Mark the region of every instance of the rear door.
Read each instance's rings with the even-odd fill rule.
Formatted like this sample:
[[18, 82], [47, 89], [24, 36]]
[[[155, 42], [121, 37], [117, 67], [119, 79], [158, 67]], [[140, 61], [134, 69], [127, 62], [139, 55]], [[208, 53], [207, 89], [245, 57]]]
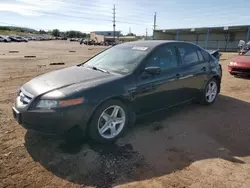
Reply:
[[205, 59], [202, 54], [200, 48], [192, 44], [188, 43], [178, 43], [177, 46], [180, 56], [181, 63], [180, 70], [180, 80], [183, 80], [183, 85], [186, 89], [185, 90], [185, 97], [188, 99], [186, 100], [196, 97], [199, 93], [205, 82], [207, 78], [207, 75], [209, 71], [209, 64]]
[[[179, 97], [182, 92], [182, 83], [178, 80], [179, 70], [179, 64], [176, 47], [171, 44], [166, 44], [156, 48], [142, 64], [140, 68], [139, 74], [137, 76], [137, 80], [136, 93], [135, 95], [136, 99], [134, 103], [134, 109], [138, 114], [142, 114], [153, 111], [180, 103], [183, 100]], [[145, 72], [145, 68], [152, 66], [161, 67], [161, 73], [158, 75], [151, 75]]]

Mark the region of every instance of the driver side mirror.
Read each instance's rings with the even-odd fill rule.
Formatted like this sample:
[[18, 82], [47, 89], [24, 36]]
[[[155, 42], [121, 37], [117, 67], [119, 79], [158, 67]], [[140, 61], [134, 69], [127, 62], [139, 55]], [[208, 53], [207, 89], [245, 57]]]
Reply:
[[161, 68], [157, 66], [149, 66], [151, 67], [146, 67], [144, 70], [145, 72], [153, 75], [159, 75], [161, 71]]

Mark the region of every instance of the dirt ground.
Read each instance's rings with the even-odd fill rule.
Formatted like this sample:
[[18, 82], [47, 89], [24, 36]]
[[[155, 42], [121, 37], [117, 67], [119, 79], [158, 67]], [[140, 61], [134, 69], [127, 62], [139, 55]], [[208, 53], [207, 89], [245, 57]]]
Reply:
[[[102, 47], [93, 47], [81, 46], [77, 43], [64, 41], [50, 41], [46, 42], [39, 42], [0, 44], [0, 154], [0, 187], [63, 187], [67, 188], [74, 187], [81, 187], [164, 188], [209, 188], [213, 187], [220, 188], [250, 188], [250, 123], [249, 119], [250, 105], [250, 79], [232, 77], [227, 71], [227, 65], [236, 54], [230, 53], [224, 53], [220, 60], [223, 67], [223, 76], [221, 93], [213, 105], [206, 107], [198, 105], [188, 104], [158, 113], [137, 121], [135, 127], [129, 130], [125, 136], [117, 141], [115, 145], [98, 145], [86, 140], [75, 142], [65, 142], [59, 138], [43, 136], [27, 131], [17, 124], [13, 118], [11, 109], [19, 87], [27, 81], [36, 76], [49, 71], [77, 64], [84, 61], [103, 49]], [[49, 63], [57, 63], [62, 61], [66, 65], [49, 65]], [[27, 55], [37, 58], [23, 58]], [[12, 54], [8, 51], [20, 51]]]

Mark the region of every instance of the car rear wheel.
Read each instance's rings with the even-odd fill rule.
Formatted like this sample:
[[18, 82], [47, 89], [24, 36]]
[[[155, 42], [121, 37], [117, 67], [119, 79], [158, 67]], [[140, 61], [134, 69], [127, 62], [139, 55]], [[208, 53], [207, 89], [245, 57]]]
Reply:
[[214, 102], [216, 99], [218, 92], [218, 84], [217, 79], [216, 81], [213, 77], [212, 79], [210, 79], [207, 83], [205, 88], [202, 94], [201, 103], [201, 104], [208, 105], [214, 103]]
[[107, 142], [112, 142], [114, 141], [122, 135], [127, 127], [128, 123], [128, 117], [129, 119], [127, 108], [121, 101], [117, 100], [109, 100], [101, 105], [93, 114], [91, 122], [89, 126], [89, 133], [90, 137], [96, 141], [104, 143]]

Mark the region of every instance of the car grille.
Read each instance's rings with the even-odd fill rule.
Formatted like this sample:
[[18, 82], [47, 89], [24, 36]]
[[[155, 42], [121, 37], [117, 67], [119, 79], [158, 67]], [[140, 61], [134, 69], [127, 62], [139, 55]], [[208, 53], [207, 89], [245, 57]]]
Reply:
[[233, 68], [232, 71], [235, 71], [245, 73], [250, 73], [250, 69], [237, 68]]
[[29, 94], [29, 93], [22, 89], [21, 89], [18, 96], [20, 101], [21, 103], [22, 101], [22, 104], [26, 105], [30, 103], [30, 102], [33, 98], [33, 95]]

